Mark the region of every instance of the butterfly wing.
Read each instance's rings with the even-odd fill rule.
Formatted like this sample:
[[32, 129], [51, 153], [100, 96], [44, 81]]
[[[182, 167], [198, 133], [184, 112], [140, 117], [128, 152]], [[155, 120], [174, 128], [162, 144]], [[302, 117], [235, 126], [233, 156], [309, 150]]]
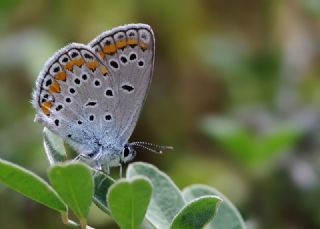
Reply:
[[[110, 72], [115, 92], [119, 96], [114, 100], [115, 106], [114, 114], [115, 120], [115, 137], [121, 145], [126, 144], [136, 125], [141, 109], [143, 105], [151, 82], [153, 69], [155, 49], [155, 45], [153, 32], [149, 25], [141, 24], [128, 24], [130, 25], [121, 26], [103, 33], [93, 40], [89, 44], [101, 59]], [[107, 132], [105, 138], [109, 138]]]
[[[106, 89], [113, 87], [112, 79], [107, 67], [103, 64], [101, 59], [95, 55], [94, 51], [88, 46], [80, 44], [70, 44], [57, 52], [48, 61], [44, 68], [38, 77], [33, 95], [33, 104], [37, 111], [36, 120], [42, 123], [51, 130], [59, 135], [74, 147], [78, 153], [91, 152], [97, 151], [100, 144], [101, 137], [106, 131], [109, 136], [114, 137], [112, 131], [115, 127], [111, 115], [108, 111], [115, 110], [114, 103], [112, 103]], [[112, 96], [117, 96], [116, 92], [112, 92]]]
[[59, 135], [75, 148], [78, 153], [85, 153], [98, 152], [101, 146], [121, 148], [128, 140], [132, 133], [137, 121], [151, 81], [154, 57], [154, 36], [150, 27], [142, 24], [132, 24], [115, 28], [100, 35], [87, 46], [80, 44], [71, 44], [63, 48], [53, 55], [39, 75], [33, 97], [33, 104], [37, 111], [36, 120], [41, 122], [51, 130]]

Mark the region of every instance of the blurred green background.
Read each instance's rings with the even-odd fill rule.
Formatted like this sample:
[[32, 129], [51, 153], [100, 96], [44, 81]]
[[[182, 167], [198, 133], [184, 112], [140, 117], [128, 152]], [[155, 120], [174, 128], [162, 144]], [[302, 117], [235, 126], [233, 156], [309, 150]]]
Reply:
[[[47, 162], [42, 145], [42, 127], [32, 121], [35, 113], [30, 102], [37, 75], [48, 58], [58, 49], [71, 42], [87, 43], [101, 32], [123, 24], [140, 22], [150, 24], [155, 32], [156, 42], [155, 72], [150, 92], [134, 134], [130, 140], [140, 140], [175, 146], [174, 150], [160, 156], [147, 152], [139, 152], [136, 160], [150, 162], [169, 174], [180, 188], [196, 183], [208, 184], [215, 187], [231, 199], [240, 210], [250, 229], [263, 228], [307, 229], [320, 228], [320, 28], [320, 0], [243, 0], [239, 1], [213, 0], [166, 0], [152, 1], [148, 0], [88, 1], [83, 0], [57, 1], [45, 1], [1, 0], [0, 5], [0, 157], [21, 165], [39, 174], [46, 179]], [[0, 185], [0, 228], [64, 228], [57, 213], [27, 199]], [[114, 223], [96, 208], [92, 207], [88, 224], [101, 228], [117, 228]]]

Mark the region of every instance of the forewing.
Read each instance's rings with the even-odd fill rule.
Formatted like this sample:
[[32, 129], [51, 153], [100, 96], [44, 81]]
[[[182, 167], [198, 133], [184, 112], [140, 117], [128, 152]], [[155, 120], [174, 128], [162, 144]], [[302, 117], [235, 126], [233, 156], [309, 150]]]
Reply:
[[[112, 137], [115, 133], [111, 115], [108, 111], [111, 111], [115, 109], [111, 96], [107, 95], [106, 89], [113, 88], [113, 83], [108, 68], [103, 64], [101, 59], [95, 55], [94, 51], [88, 46], [77, 44], [70, 44], [57, 52], [47, 63], [38, 77], [35, 90], [33, 96], [33, 104], [37, 111], [36, 120], [41, 122], [51, 130], [59, 135], [73, 146], [79, 153], [97, 151], [103, 134], [107, 134]], [[112, 91], [112, 96], [116, 96], [116, 92]]]
[[114, 113], [116, 137], [120, 144], [126, 143], [131, 135], [136, 125], [141, 109], [143, 105], [151, 82], [154, 60], [154, 37], [152, 29], [148, 25], [142, 24], [128, 24], [130, 25], [121, 26], [109, 31], [103, 33], [93, 40], [89, 44], [101, 59], [110, 72], [115, 92], [118, 96], [114, 98], [115, 108]]

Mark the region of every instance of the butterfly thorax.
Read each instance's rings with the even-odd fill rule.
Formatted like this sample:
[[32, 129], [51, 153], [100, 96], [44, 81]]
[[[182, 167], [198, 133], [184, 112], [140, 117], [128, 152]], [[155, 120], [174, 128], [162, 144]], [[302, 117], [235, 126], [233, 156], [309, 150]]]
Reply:
[[121, 166], [121, 160], [122, 148], [116, 147], [109, 145], [106, 147], [101, 147], [95, 158], [95, 159], [99, 165], [100, 164], [102, 168], [100, 169], [105, 170], [102, 166], [115, 167]]
[[121, 167], [121, 165], [130, 161], [135, 157], [136, 153], [136, 152], [133, 148], [129, 143], [123, 145], [117, 144], [102, 144], [98, 142], [96, 142], [96, 146], [93, 151], [88, 151], [80, 153], [86, 161], [98, 170], [101, 170], [107, 173], [109, 173], [109, 168], [114, 167]]

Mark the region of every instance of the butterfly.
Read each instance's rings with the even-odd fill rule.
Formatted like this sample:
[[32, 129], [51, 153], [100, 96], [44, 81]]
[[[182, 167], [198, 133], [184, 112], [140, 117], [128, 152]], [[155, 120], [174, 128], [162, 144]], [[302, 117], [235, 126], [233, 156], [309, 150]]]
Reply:
[[154, 34], [150, 26], [145, 24], [127, 24], [102, 33], [86, 45], [77, 43], [72, 43], [57, 51], [47, 62], [38, 76], [32, 102], [36, 112], [35, 120], [48, 128], [59, 136], [75, 149], [80, 158], [84, 159], [95, 168], [109, 174], [110, 168], [119, 166], [121, 171], [121, 165], [132, 160], [136, 154], [136, 147], [148, 149], [154, 152], [160, 152], [164, 149], [168, 149], [172, 147], [160, 146], [145, 142], [128, 142], [136, 124], [150, 86], [153, 71], [155, 52], [155, 43]]

